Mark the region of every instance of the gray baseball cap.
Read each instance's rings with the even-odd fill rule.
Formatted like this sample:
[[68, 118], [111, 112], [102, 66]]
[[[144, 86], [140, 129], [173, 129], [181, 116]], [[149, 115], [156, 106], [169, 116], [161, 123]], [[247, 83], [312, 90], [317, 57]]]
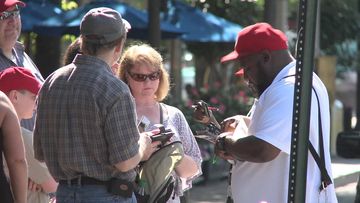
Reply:
[[126, 32], [131, 28], [129, 23], [126, 20], [122, 19], [121, 14], [115, 10], [105, 7], [101, 7], [97, 8], [94, 8], [87, 12], [82, 19], [80, 26], [80, 34], [85, 37], [85, 40], [98, 44], [103, 44], [115, 41], [125, 35]]

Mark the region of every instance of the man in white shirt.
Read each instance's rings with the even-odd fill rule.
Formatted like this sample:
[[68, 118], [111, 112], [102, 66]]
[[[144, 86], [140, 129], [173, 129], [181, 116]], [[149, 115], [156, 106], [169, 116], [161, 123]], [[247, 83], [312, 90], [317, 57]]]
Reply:
[[[232, 196], [235, 202], [258, 203], [258, 202], [277, 203], [287, 202], [288, 185], [289, 175], [291, 137], [295, 74], [295, 60], [289, 52], [285, 34], [266, 23], [258, 23], [247, 27], [239, 32], [234, 51], [222, 58], [222, 62], [236, 60], [243, 66], [235, 75], [243, 75], [250, 89], [258, 96], [248, 117], [236, 117], [247, 121], [242, 125], [238, 125], [234, 132], [226, 132], [221, 135], [215, 146], [216, 153], [223, 158], [235, 160], [232, 170], [231, 186]], [[319, 129], [318, 118], [319, 108], [315, 90], [318, 95], [324, 142], [326, 168], [331, 178], [331, 163], [329, 151], [330, 119], [328, 95], [325, 86], [315, 73], [313, 79], [313, 86], [311, 108], [309, 138], [318, 153]], [[309, 153], [308, 162], [306, 188], [306, 202], [337, 202], [333, 183], [324, 190], [320, 191], [321, 173], [312, 156]]]

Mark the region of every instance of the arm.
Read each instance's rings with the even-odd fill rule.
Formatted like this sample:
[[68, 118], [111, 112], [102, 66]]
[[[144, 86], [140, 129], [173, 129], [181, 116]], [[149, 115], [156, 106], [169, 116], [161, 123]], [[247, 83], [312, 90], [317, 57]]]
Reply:
[[244, 119], [244, 122], [240, 122], [234, 132], [227, 132], [220, 135], [225, 138], [219, 138], [215, 146], [216, 153], [221, 155], [223, 151], [228, 153], [225, 155], [229, 155], [236, 159], [254, 162], [267, 162], [273, 160], [281, 152], [288, 154], [290, 154], [292, 112], [293, 100], [293, 84], [287, 83], [285, 84], [279, 84], [273, 87], [260, 98], [252, 114], [251, 119]]
[[56, 192], [57, 187], [58, 183], [54, 180], [49, 171], [45, 163], [42, 163], [35, 159], [34, 155], [33, 140], [33, 133], [27, 129], [21, 128], [21, 131], [24, 143], [26, 155], [27, 162], [29, 167], [28, 168], [28, 174], [29, 178], [28, 185], [28, 189], [31, 191], [37, 191], [39, 190], [48, 193]]
[[110, 111], [106, 116], [105, 125], [105, 138], [109, 144], [109, 160], [119, 171], [126, 172], [136, 167], [141, 160], [147, 160], [150, 156], [157, 148], [158, 142], [151, 143], [151, 139], [149, 136], [152, 132], [139, 133], [136, 120], [135, 104], [130, 93], [124, 93], [121, 99], [116, 99]]
[[177, 175], [183, 178], [188, 178], [194, 176], [199, 170], [199, 169], [196, 162], [195, 162], [193, 158], [185, 154], [183, 158], [180, 162], [178, 166], [175, 169]]
[[187, 122], [185, 117], [181, 111], [177, 114], [178, 116], [178, 123], [174, 122], [178, 131], [184, 150], [184, 156], [177, 167], [175, 169], [176, 172], [179, 177], [188, 179], [189, 178], [193, 178], [196, 176], [201, 174], [201, 162], [202, 162], [200, 150], [193, 134]]
[[[248, 161], [261, 163], [262, 162], [267, 162], [273, 160], [280, 152], [280, 150], [267, 142], [260, 139], [254, 136], [246, 136], [247, 132], [250, 121], [251, 120], [247, 117], [239, 115], [225, 119], [222, 123], [222, 127], [225, 133], [220, 135], [215, 146], [215, 150], [220, 157], [227, 159], [235, 159]], [[236, 133], [236, 135], [233, 134]]]
[[40, 184], [43, 192], [44, 191], [46, 193], [51, 193], [56, 192], [58, 184], [52, 177], [50, 178], [45, 181], [41, 183]]
[[222, 143], [218, 141], [215, 146], [215, 152], [221, 157], [225, 158], [223, 155], [224, 153], [235, 158], [235, 159], [259, 163], [267, 162], [273, 160], [280, 152], [280, 150], [272, 145], [254, 136], [250, 136], [239, 139], [238, 140], [232, 139], [232, 134], [223, 136], [224, 141]]
[[122, 172], [125, 172], [130, 170], [134, 168], [138, 165], [140, 161], [144, 161], [148, 159], [151, 155], [151, 154], [157, 150], [157, 146], [162, 142], [159, 141], [155, 142], [151, 142], [151, 139], [148, 133], [150, 132], [145, 132], [140, 134], [140, 138], [138, 142], [139, 146], [139, 151], [136, 155], [129, 159], [115, 164], [115, 167]]
[[16, 202], [26, 202], [27, 196], [27, 166], [25, 157], [24, 146], [21, 136], [20, 125], [14, 109], [10, 102], [5, 95], [1, 93], [0, 98], [0, 116], [1, 127], [3, 135], [4, 151], [4, 155], [8, 166], [11, 185], [11, 187], [15, 201]]

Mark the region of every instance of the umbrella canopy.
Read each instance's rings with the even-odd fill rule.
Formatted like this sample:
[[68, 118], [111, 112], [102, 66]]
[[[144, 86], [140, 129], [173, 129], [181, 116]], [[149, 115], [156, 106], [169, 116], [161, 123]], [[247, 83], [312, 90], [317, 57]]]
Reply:
[[170, 23], [176, 27], [184, 31], [186, 33], [180, 37], [181, 39], [187, 42], [235, 42], [238, 32], [243, 28], [239, 25], [231, 22], [223, 18], [214, 15], [210, 13], [203, 13], [200, 9], [193, 7], [189, 6], [189, 5], [176, 0], [168, 0], [168, 12], [162, 14], [161, 17], [162, 20]]
[[33, 31], [35, 25], [53, 16], [57, 16], [63, 12], [58, 6], [49, 2], [31, 0], [33, 1], [25, 1], [26, 5], [26, 7], [22, 8], [21, 11], [22, 31], [24, 32], [28, 32]]
[[[113, 0], [104, 0], [100, 1], [95, 1], [84, 5], [76, 9], [70, 10], [61, 14], [61, 15], [52, 17], [36, 26], [34, 31], [40, 34], [56, 36], [60, 36], [64, 34], [70, 34], [79, 35], [80, 32], [79, 29], [82, 17], [90, 10], [97, 7], [108, 7], [118, 11], [122, 16], [125, 19], [131, 24], [131, 29], [128, 35], [129, 38], [142, 39], [147, 39], [148, 35], [148, 14], [144, 11], [134, 8], [124, 3], [117, 2]], [[162, 38], [172, 38], [180, 36], [184, 32], [182, 32], [177, 28], [166, 22], [162, 22], [160, 26]]]

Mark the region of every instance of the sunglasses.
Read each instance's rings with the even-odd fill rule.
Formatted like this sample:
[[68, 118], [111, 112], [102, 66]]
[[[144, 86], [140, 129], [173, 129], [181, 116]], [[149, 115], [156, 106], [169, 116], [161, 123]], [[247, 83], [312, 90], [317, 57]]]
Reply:
[[11, 11], [5, 11], [1, 13], [0, 14], [0, 20], [5, 20], [11, 17], [16, 17], [20, 15], [20, 11], [18, 7], [16, 6], [15, 10]]
[[146, 81], [147, 77], [148, 78], [152, 81], [158, 80], [160, 77], [161, 73], [162, 72], [158, 71], [148, 74], [144, 74], [132, 73], [129, 71], [127, 71], [127, 72], [132, 79], [136, 81], [141, 82]]

